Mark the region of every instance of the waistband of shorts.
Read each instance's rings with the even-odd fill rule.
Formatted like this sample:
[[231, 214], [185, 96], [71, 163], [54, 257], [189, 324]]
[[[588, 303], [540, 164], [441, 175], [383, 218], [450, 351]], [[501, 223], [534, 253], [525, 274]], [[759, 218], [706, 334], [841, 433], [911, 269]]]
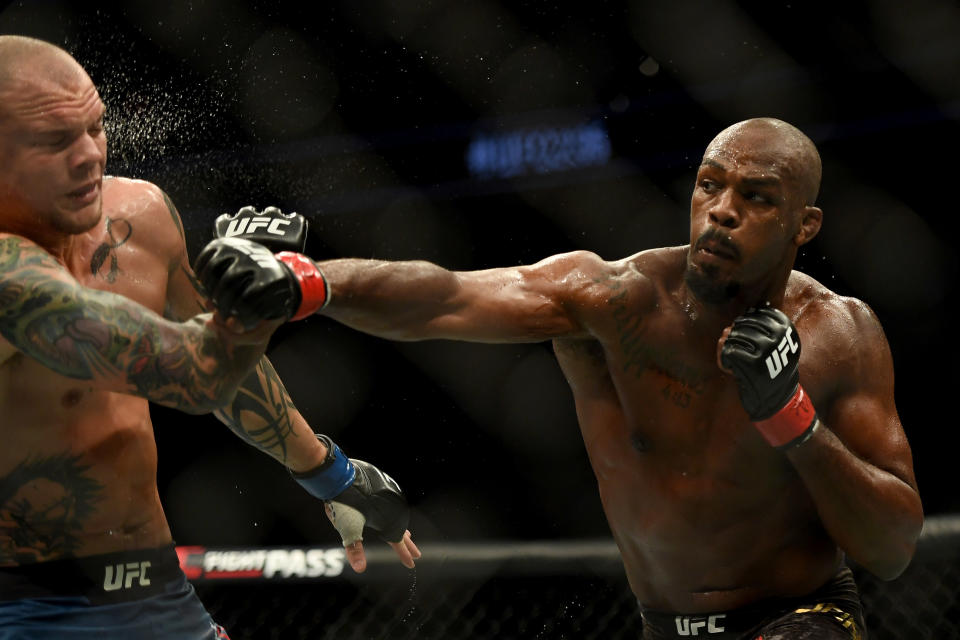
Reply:
[[15, 566], [0, 567], [0, 600], [59, 597], [83, 597], [94, 605], [136, 600], [164, 593], [167, 584], [184, 578], [175, 547], [172, 543], [163, 547], [134, 550], [41, 562]]
[[724, 640], [738, 638], [747, 633], [756, 631], [771, 619], [797, 609], [809, 607], [813, 609], [819, 604], [828, 602], [857, 617], [862, 614], [858, 590], [850, 568], [844, 564], [833, 577], [816, 590], [804, 596], [785, 598], [773, 598], [733, 610], [708, 613], [690, 614], [653, 610], [640, 606], [644, 626], [649, 627], [654, 637], [672, 638], [704, 636], [713, 640]]

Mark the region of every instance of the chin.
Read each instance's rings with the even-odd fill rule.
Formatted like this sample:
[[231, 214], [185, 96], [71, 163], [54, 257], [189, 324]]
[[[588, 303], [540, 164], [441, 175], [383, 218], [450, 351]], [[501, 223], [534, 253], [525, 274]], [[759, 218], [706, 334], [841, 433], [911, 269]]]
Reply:
[[741, 288], [739, 282], [721, 277], [714, 269], [701, 265], [688, 264], [684, 276], [684, 280], [689, 290], [693, 292], [696, 297], [707, 304], [722, 304], [730, 301], [737, 296]]
[[52, 224], [59, 232], [75, 235], [86, 232], [97, 226], [102, 217], [102, 200], [98, 199], [97, 201], [84, 208], [67, 212], [61, 212], [53, 219]]

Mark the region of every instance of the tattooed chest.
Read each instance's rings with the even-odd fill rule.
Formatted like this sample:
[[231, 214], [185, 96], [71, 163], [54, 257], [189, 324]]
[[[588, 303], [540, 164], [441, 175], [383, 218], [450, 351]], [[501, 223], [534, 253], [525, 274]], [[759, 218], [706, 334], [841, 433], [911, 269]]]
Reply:
[[619, 375], [628, 386], [638, 385], [644, 388], [648, 397], [652, 391], [662, 400], [676, 407], [685, 408], [691, 407], [698, 399], [705, 397], [714, 386], [721, 373], [714, 361], [699, 353], [692, 353], [689, 345], [673, 344], [669, 341], [648, 339], [621, 342], [619, 354]]
[[665, 401], [677, 407], [684, 408], [692, 406], [697, 399], [704, 396], [715, 377], [714, 372], [708, 371], [701, 362], [680, 352], [670, 352], [658, 347], [648, 346], [634, 352], [624, 366], [624, 373], [632, 378], [645, 381], [649, 385], [656, 387], [656, 393]]
[[114, 292], [139, 302], [157, 311], [163, 308], [163, 293], [165, 289], [167, 274], [166, 265], [144, 246], [144, 241], [150, 239], [140, 237], [133, 222], [123, 218], [113, 218], [106, 216], [102, 232], [89, 239], [85, 248], [73, 268], [74, 274], [82, 285], [92, 288]]

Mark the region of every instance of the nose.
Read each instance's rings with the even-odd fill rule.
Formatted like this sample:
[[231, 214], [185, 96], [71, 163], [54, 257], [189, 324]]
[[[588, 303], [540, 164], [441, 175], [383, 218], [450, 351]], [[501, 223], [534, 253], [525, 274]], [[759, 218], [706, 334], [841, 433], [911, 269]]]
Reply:
[[739, 226], [740, 218], [740, 214], [736, 206], [736, 197], [733, 189], [725, 188], [717, 194], [712, 200], [708, 209], [709, 220], [714, 224], [721, 227], [732, 228]]
[[105, 158], [105, 140], [102, 133], [97, 135], [93, 135], [88, 132], [78, 138], [74, 144], [70, 159], [71, 167], [80, 171], [89, 170], [92, 166], [102, 164]]

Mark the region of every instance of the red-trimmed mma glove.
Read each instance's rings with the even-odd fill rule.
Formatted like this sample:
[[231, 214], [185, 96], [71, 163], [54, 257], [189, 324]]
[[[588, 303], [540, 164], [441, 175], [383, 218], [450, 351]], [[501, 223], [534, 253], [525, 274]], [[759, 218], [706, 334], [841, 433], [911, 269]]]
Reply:
[[299, 320], [321, 310], [328, 301], [327, 284], [322, 272], [310, 258], [302, 254], [291, 252], [272, 253], [265, 247], [249, 240], [235, 237], [214, 239], [199, 253], [194, 265], [194, 271], [215, 308], [226, 317], [237, 317], [246, 328], [254, 327], [260, 320], [283, 318], [289, 320]]
[[802, 443], [811, 437], [820, 421], [810, 399], [799, 382], [798, 366], [801, 350], [799, 337], [793, 324], [783, 312], [770, 306], [749, 310], [735, 320], [721, 350], [720, 359], [722, 366], [732, 371], [738, 385], [741, 402], [760, 433], [772, 446], [785, 449]]
[[300, 302], [289, 316], [289, 320], [298, 320], [313, 314], [324, 306], [327, 300], [327, 285], [322, 273], [311, 259], [303, 254], [309, 225], [305, 217], [296, 213], [283, 213], [278, 207], [267, 206], [261, 212], [247, 205], [234, 214], [222, 214], [215, 220], [214, 229], [216, 238], [241, 238], [261, 244], [274, 252], [276, 258], [287, 266], [299, 286]]
[[345, 547], [363, 538], [362, 534], [365, 527], [372, 529], [388, 542], [401, 542], [409, 523], [409, 508], [401, 488], [391, 477], [368, 462], [347, 458], [336, 444], [326, 435], [316, 435], [327, 446], [328, 454], [320, 466], [310, 472], [293, 475], [297, 482], [312, 495], [324, 501], [329, 508], [328, 514]]

